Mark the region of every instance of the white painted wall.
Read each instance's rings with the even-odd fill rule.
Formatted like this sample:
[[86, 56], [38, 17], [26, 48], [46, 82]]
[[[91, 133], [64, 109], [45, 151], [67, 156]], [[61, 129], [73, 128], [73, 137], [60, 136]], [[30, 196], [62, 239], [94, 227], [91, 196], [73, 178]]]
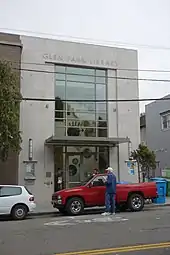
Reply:
[[[109, 128], [109, 137], [129, 137], [131, 141], [132, 145], [132, 150], [136, 149], [140, 142], [140, 129], [139, 106], [139, 102], [109, 102], [108, 110]], [[110, 100], [121, 99], [119, 100], [130, 99], [138, 99], [139, 97], [137, 75], [137, 71], [131, 71], [119, 70], [115, 71], [113, 70], [109, 70], [108, 73], [108, 91], [108, 99]], [[119, 145], [119, 176], [121, 181], [138, 182], [138, 173], [136, 172], [134, 176], [129, 175], [128, 168], [124, 161], [128, 159], [128, 143]], [[137, 53], [134, 51], [130, 51], [126, 50], [128, 51], [124, 51], [124, 61], [121, 59], [122, 55], [117, 54], [117, 58], [118, 68], [123, 69], [137, 69]], [[118, 161], [117, 152], [118, 148], [111, 148], [110, 155], [110, 165], [116, 170], [117, 178], [118, 176]], [[117, 76], [117, 79], [112, 78]], [[123, 79], [119, 79], [120, 76]]]
[[[137, 72], [118, 71], [110, 70], [114, 68], [123, 69], [137, 69], [137, 55], [136, 51], [100, 46], [51, 40], [31, 37], [21, 36], [21, 40], [23, 45], [23, 49], [22, 53], [21, 90], [23, 97], [54, 98], [54, 69], [53, 65], [45, 65], [45, 61], [61, 63], [66, 63], [85, 66], [94, 66], [109, 69], [109, 77], [117, 75], [118, 76], [137, 78]], [[50, 201], [51, 195], [54, 189], [53, 178], [54, 171], [53, 154], [52, 150], [48, 147], [44, 147], [44, 143], [47, 138], [54, 134], [54, 102], [32, 102], [28, 101], [21, 103], [21, 114], [20, 127], [23, 132], [23, 136], [22, 151], [20, 155], [19, 174], [19, 183], [23, 185], [25, 172], [23, 161], [28, 159], [28, 139], [32, 137], [34, 145], [34, 159], [38, 161], [36, 167], [36, 179], [35, 184], [31, 188], [35, 195], [38, 202], [43, 202]], [[139, 114], [139, 106], [138, 102], [119, 103], [118, 104], [110, 102], [108, 107], [109, 123], [109, 137], [130, 137], [133, 149], [137, 148], [140, 141]], [[138, 85], [137, 81], [108, 78], [108, 99], [116, 99], [116, 82], [117, 84], [117, 95], [119, 99], [125, 99], [138, 98]], [[124, 162], [128, 156], [128, 147], [127, 144], [120, 145], [120, 174], [121, 180], [137, 181], [137, 176], [129, 176], [126, 166]], [[110, 153], [110, 164], [116, 169], [118, 169], [117, 162], [117, 149], [114, 147]], [[48, 180], [53, 184], [47, 185], [43, 184], [47, 181], [46, 174], [47, 171], [52, 173], [52, 177]], [[43, 71], [41, 72], [30, 72], [23, 69], [33, 69]], [[117, 117], [119, 122], [117, 127]]]
[[[118, 137], [129, 137], [131, 141], [131, 149], [133, 150], [137, 148], [140, 142], [140, 125], [139, 102], [127, 102], [118, 102]], [[131, 72], [127, 71], [117, 71], [117, 77], [126, 77], [129, 79], [118, 79], [117, 82], [118, 93], [117, 95], [118, 99], [139, 99], [138, 85], [137, 78], [137, 72], [135, 71]], [[128, 143], [125, 144], [120, 144], [120, 179], [124, 181], [137, 182], [138, 180], [138, 175], [137, 170], [134, 176], [129, 175], [126, 164], [123, 160], [128, 159]], [[128, 67], [128, 59], [126, 56], [125, 59], [127, 68], [132, 69], [137, 69], [137, 57], [134, 53], [130, 59], [129, 55], [129, 61], [133, 63], [133, 67], [131, 66]]]
[[[23, 133], [22, 150], [19, 157], [19, 184], [25, 184], [24, 178], [25, 176], [25, 166], [23, 163], [24, 160], [28, 160], [28, 142], [29, 138], [33, 138], [33, 159], [37, 161], [35, 172], [36, 178], [35, 185], [29, 185], [28, 187], [36, 197], [36, 200], [40, 203], [45, 202], [50, 202], [50, 198], [52, 193], [54, 189], [53, 184], [54, 165], [53, 156], [53, 152], [52, 148], [45, 147], [44, 143], [46, 139], [54, 134], [54, 102], [26, 101], [21, 102], [21, 108], [20, 129]], [[45, 64], [41, 57], [37, 57], [35, 52], [39, 50], [35, 47], [38, 45], [33, 46], [23, 40], [23, 46], [21, 72], [21, 92], [23, 97], [38, 98], [54, 98], [54, 73], [45, 73], [47, 71], [54, 72], [54, 67], [47, 65], [25, 64], [28, 63], [39, 63]], [[46, 179], [46, 172], [52, 172], [51, 178]], [[27, 70], [32, 69], [38, 70], [45, 71], [45, 72], [32, 72]], [[45, 184], [47, 181], [49, 185]]]

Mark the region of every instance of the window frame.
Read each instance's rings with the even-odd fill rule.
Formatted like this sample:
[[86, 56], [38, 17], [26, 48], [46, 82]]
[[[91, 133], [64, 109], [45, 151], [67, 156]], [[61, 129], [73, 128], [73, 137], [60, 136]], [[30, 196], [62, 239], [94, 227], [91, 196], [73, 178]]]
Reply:
[[[104, 187], [105, 186], [106, 178], [104, 175], [100, 175], [95, 177], [94, 178], [91, 182], [92, 187]], [[93, 185], [96, 179], [102, 179], [103, 180], [103, 184], [105, 185], [93, 186]], [[97, 181], [96, 180], [96, 182], [97, 182]]]
[[24, 187], [25, 189], [29, 195], [33, 195], [29, 189], [25, 186]]
[[[160, 114], [161, 116], [161, 130], [164, 131], [170, 130], [170, 111]], [[165, 117], [169, 117], [169, 121], [168, 119], [165, 123], [167, 123], [167, 127], [165, 129], [164, 124], [163, 118]]]

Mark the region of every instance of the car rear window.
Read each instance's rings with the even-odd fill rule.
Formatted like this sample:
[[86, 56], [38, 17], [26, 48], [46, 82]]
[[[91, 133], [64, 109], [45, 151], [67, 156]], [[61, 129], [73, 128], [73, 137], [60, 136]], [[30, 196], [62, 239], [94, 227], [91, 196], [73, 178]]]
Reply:
[[33, 195], [32, 194], [28, 189], [28, 188], [24, 186], [25, 190], [27, 191], [29, 195]]
[[12, 196], [21, 195], [22, 193], [22, 189], [19, 187], [9, 187], [1, 186], [0, 189], [0, 197], [8, 196]]

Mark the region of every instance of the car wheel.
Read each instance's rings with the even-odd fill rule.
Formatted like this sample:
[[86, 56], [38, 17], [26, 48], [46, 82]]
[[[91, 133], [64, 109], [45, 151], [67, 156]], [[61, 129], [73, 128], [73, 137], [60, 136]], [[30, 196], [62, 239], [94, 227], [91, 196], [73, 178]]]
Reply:
[[14, 220], [22, 220], [26, 218], [28, 211], [27, 207], [24, 205], [18, 205], [14, 206], [12, 210], [11, 215]]
[[84, 203], [82, 199], [78, 197], [74, 197], [74, 198], [69, 199], [66, 206], [66, 210], [69, 215], [79, 215], [83, 213], [84, 209]]
[[130, 195], [129, 199], [128, 200], [128, 206], [130, 210], [135, 212], [136, 211], [141, 211], [143, 209], [144, 205], [144, 199], [142, 195], [138, 194], [135, 193], [135, 194]]

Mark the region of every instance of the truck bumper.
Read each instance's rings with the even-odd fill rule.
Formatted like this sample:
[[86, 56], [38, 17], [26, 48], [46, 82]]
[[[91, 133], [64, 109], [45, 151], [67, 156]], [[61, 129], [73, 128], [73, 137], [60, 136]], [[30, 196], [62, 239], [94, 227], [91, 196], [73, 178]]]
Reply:
[[51, 203], [53, 207], [53, 208], [60, 209], [64, 209], [64, 205], [60, 203], [56, 200], [52, 200]]

